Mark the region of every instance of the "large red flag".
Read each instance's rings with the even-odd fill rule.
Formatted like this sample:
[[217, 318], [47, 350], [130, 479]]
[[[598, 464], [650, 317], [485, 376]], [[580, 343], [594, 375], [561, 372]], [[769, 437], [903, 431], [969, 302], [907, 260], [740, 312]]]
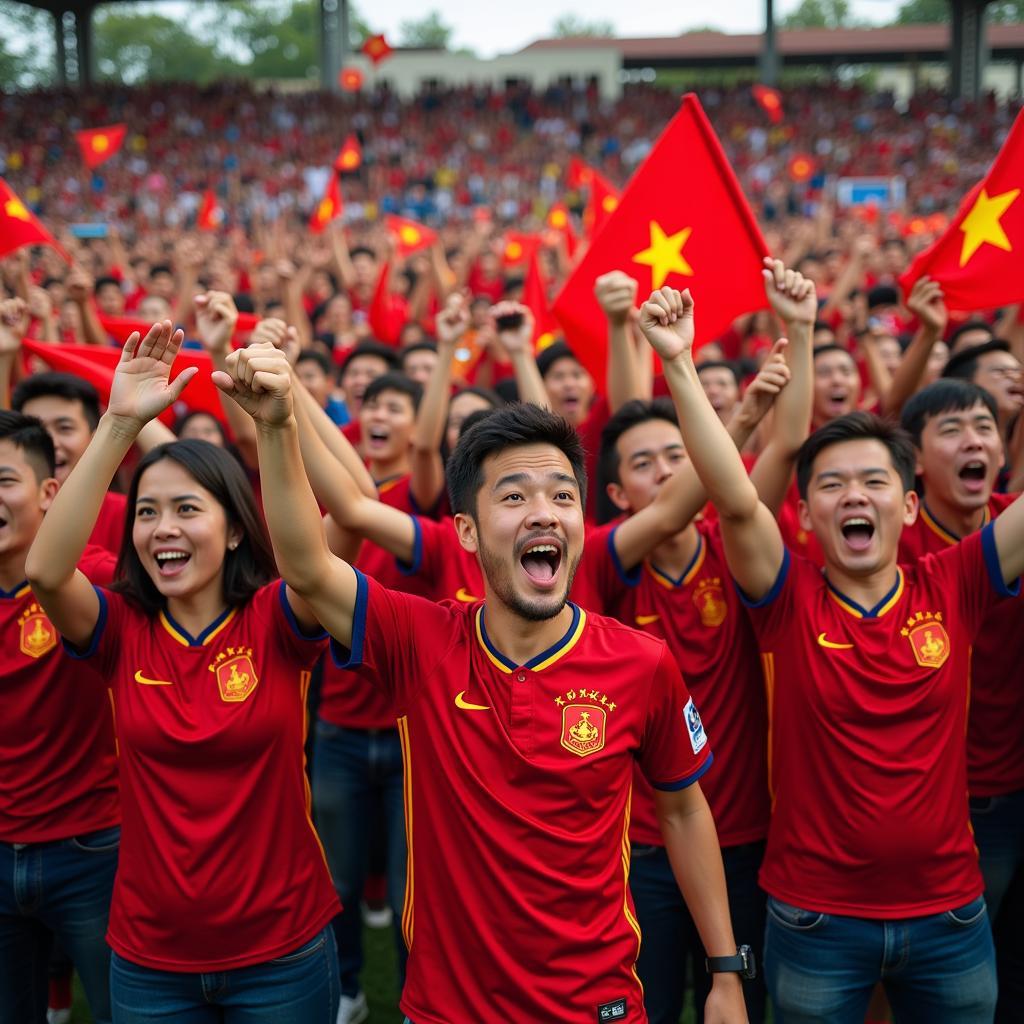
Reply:
[[556, 203], [549, 210], [546, 221], [548, 228], [561, 234], [565, 240], [568, 258], [572, 259], [575, 253], [577, 242], [570, 215], [566, 206], [561, 203]]
[[436, 241], [437, 235], [435, 231], [415, 221], [389, 214], [386, 218], [386, 224], [388, 231], [396, 238], [399, 257], [405, 257], [430, 246]]
[[[38, 357], [54, 370], [74, 374], [96, 387], [103, 405], [108, 402], [115, 369], [120, 359], [121, 349], [117, 347], [69, 344], [52, 344], [26, 338], [22, 344], [23, 349]], [[211, 379], [212, 364], [208, 355], [204, 352], [193, 350], [180, 350], [176, 359], [172, 374], [172, 380], [185, 368], [197, 365], [199, 372], [182, 393], [181, 401], [191, 410], [209, 413], [222, 422], [226, 422], [218, 392]], [[160, 416], [161, 420], [169, 424], [173, 422], [176, 414], [173, 407]]]
[[[151, 321], [133, 317], [116, 317], [98, 313], [98, 319], [103, 329], [119, 346], [123, 346], [131, 332], [137, 331], [144, 337], [152, 325]], [[236, 347], [240, 347], [261, 319], [256, 313], [239, 312], [232, 340]]]
[[784, 112], [781, 92], [774, 88], [760, 84], [756, 84], [751, 87], [753, 95], [757, 103], [767, 115], [773, 124], [779, 124], [782, 120]]
[[337, 174], [332, 172], [324, 195], [311, 215], [309, 223], [310, 231], [315, 234], [323, 232], [330, 222], [343, 212], [343, 203]]
[[83, 130], [75, 132], [75, 137], [81, 151], [84, 162], [89, 169], [93, 169], [112, 157], [120, 150], [125, 137], [127, 126], [122, 123], [108, 126]]
[[522, 303], [530, 309], [534, 318], [533, 342], [538, 352], [554, 342], [558, 331], [558, 324], [550, 308], [544, 283], [540, 273], [539, 262], [536, 250], [531, 254], [522, 294]]
[[0, 177], [0, 257], [27, 245], [42, 244], [51, 246], [59, 252], [64, 259], [70, 262], [70, 258], [66, 252], [25, 205], [4, 180]]
[[695, 95], [686, 94], [679, 109], [628, 184], [617, 207], [554, 301], [554, 312], [575, 352], [601, 387], [604, 383], [606, 360], [606, 321], [593, 293], [594, 279], [612, 270], [622, 270], [638, 281], [638, 304], [663, 285], [692, 289], [696, 304], [697, 345], [713, 339], [726, 330], [738, 315], [767, 306], [761, 271], [768, 249], [729, 163]]
[[899, 281], [907, 296], [919, 277], [928, 275], [940, 283], [947, 308], [954, 310], [982, 310], [1024, 299], [1024, 124], [1023, 113], [1018, 115], [1011, 130], [984, 179], [969, 192], [943, 235], [915, 258]]
[[344, 141], [334, 162], [334, 169], [340, 172], [354, 172], [360, 168], [362, 161], [362, 150], [358, 137], [351, 133]]

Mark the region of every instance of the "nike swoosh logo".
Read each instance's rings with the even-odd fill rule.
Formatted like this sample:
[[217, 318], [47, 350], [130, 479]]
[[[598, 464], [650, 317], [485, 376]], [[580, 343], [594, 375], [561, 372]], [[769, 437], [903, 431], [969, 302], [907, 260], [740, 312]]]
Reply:
[[855, 645], [847, 643], [838, 643], [830, 641], [826, 639], [826, 633], [823, 632], [818, 635], [817, 640], [818, 644], [824, 648], [839, 650], [852, 649]]
[[456, 695], [455, 700], [456, 707], [463, 710], [474, 711], [480, 711], [491, 710], [488, 706], [479, 705], [468, 702], [464, 699], [465, 689]]
[[652, 614], [650, 615], [636, 615], [635, 620], [636, 624], [641, 626], [649, 624], [659, 620], [660, 616], [657, 614]]
[[134, 676], [136, 682], [144, 685], [163, 686], [167, 686], [172, 685], [171, 681], [151, 679], [143, 675], [141, 670], [137, 670]]
[[469, 592], [464, 588], [460, 587], [456, 594], [456, 600], [465, 603], [474, 603], [480, 599]]

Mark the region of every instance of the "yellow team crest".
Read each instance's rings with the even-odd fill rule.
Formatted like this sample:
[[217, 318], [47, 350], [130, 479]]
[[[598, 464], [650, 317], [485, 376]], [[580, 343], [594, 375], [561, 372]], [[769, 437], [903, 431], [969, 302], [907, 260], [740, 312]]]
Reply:
[[585, 757], [601, 750], [605, 744], [607, 715], [604, 708], [591, 705], [569, 704], [562, 708], [562, 723], [561, 746], [580, 757]]
[[715, 577], [702, 579], [698, 582], [693, 595], [693, 600], [698, 610], [703, 626], [714, 628], [721, 626], [727, 616], [728, 608], [725, 602], [720, 577]]
[[224, 702], [235, 703], [245, 701], [257, 686], [259, 679], [253, 664], [253, 649], [248, 647], [230, 647], [225, 651], [221, 651], [208, 668], [215, 674], [221, 698]]
[[949, 637], [942, 623], [942, 613], [927, 613], [917, 612], [907, 620], [906, 626], [901, 630], [901, 634], [909, 639], [917, 664], [925, 668], [938, 668], [948, 659], [951, 645]]
[[20, 634], [20, 651], [31, 658], [39, 658], [57, 646], [58, 639], [57, 632], [38, 604], [33, 601], [19, 618]]

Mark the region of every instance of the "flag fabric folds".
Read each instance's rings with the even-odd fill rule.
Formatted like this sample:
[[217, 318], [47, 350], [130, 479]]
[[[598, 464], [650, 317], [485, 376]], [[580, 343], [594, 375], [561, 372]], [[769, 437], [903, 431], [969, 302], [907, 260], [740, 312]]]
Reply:
[[979, 310], [1024, 300], [1024, 122], [1019, 113], [1013, 126], [984, 179], [969, 192], [943, 234], [929, 247], [917, 255], [900, 279], [904, 295], [908, 295], [917, 279], [926, 274], [941, 284], [945, 304], [951, 310]]
[[593, 293], [595, 278], [612, 270], [622, 270], [638, 281], [638, 302], [644, 301], [652, 290], [662, 287], [691, 288], [696, 304], [697, 346], [722, 334], [738, 316], [767, 306], [761, 273], [763, 258], [769, 251], [729, 163], [695, 95], [686, 94], [679, 109], [628, 184], [616, 208], [557, 296], [553, 309], [572, 348], [602, 387], [607, 359], [606, 321]]
[[362, 150], [358, 137], [354, 134], [350, 134], [343, 143], [335, 160], [334, 167], [336, 171], [350, 173], [358, 170], [362, 162]]
[[344, 208], [337, 174], [332, 172], [323, 197], [313, 211], [309, 221], [310, 231], [315, 234], [321, 234], [332, 220], [341, 214]]
[[82, 130], [75, 132], [75, 137], [81, 151], [84, 162], [89, 169], [93, 169], [112, 157], [118, 152], [123, 144], [127, 128], [126, 124], [116, 124], [103, 127]]
[[49, 245], [58, 251], [64, 259], [70, 262], [70, 258], [63, 248], [53, 237], [4, 180], [0, 177], [0, 257], [25, 246], [38, 244]]
[[388, 230], [394, 237], [397, 243], [398, 255], [403, 258], [432, 245], [437, 239], [436, 232], [422, 224], [412, 220], [389, 214], [386, 218], [386, 225]]
[[772, 124], [778, 124], [783, 120], [784, 111], [781, 92], [777, 89], [761, 84], [754, 84], [751, 89], [755, 100], [768, 117]]
[[205, 189], [203, 195], [201, 205], [197, 217], [197, 229], [204, 231], [216, 231], [223, 223], [225, 218], [223, 208], [219, 205], [214, 189]]

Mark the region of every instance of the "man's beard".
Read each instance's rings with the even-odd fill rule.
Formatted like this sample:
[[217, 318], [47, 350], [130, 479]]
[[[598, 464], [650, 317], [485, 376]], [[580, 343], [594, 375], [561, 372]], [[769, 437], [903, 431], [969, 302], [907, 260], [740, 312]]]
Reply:
[[505, 565], [502, 559], [484, 544], [478, 533], [478, 552], [484, 576], [496, 597], [517, 615], [528, 621], [545, 621], [558, 615], [566, 604], [579, 563], [579, 556], [569, 567], [566, 586], [560, 595], [552, 595], [548, 598], [531, 601], [520, 596], [513, 586], [510, 574], [505, 572]]

